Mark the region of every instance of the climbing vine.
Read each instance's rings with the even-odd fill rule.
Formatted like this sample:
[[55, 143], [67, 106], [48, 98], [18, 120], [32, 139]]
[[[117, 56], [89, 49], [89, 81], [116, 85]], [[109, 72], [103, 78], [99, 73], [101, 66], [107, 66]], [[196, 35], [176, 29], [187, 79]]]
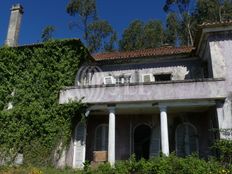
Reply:
[[[84, 106], [79, 102], [62, 105], [58, 104], [59, 92], [64, 86], [73, 86], [75, 78], [79, 65], [87, 58], [88, 53], [79, 40], [64, 40], [62, 41], [50, 41], [46, 43], [35, 45], [12, 48], [6, 47], [0, 48], [0, 160], [4, 160], [8, 162], [13, 162], [19, 153], [24, 154], [24, 162], [39, 165], [49, 165], [52, 161], [52, 155], [55, 147], [59, 146], [60, 140], [68, 143], [72, 128], [72, 122], [76, 117], [80, 117]], [[8, 108], [12, 105], [12, 109]]]

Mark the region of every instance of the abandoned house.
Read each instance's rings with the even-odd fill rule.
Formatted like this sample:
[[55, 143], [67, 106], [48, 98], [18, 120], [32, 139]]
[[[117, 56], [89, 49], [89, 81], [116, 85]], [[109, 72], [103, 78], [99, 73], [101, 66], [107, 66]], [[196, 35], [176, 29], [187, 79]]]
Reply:
[[[102, 53], [93, 55], [88, 62], [84, 63], [78, 72], [73, 86], [67, 87], [60, 91], [59, 104], [80, 100], [88, 105], [85, 115], [87, 122], [78, 121], [70, 145], [63, 153], [57, 166], [71, 166], [75, 168], [81, 168], [86, 160], [97, 162], [109, 161], [112, 165], [117, 160], [126, 160], [134, 153], [137, 159], [143, 158], [148, 159], [161, 153], [168, 155], [173, 151], [179, 156], [185, 156], [195, 152], [204, 157], [210, 154], [209, 147], [216, 138], [232, 137], [232, 134], [214, 133], [211, 129], [223, 129], [232, 128], [232, 110], [231, 106], [232, 94], [232, 21], [221, 23], [206, 23], [200, 26], [195, 41], [194, 47], [173, 47], [168, 45], [158, 48], [124, 52]], [[15, 6], [12, 10], [12, 18], [9, 28], [8, 45], [13, 46], [17, 43], [18, 33], [22, 12], [21, 6]]]
[[66, 88], [60, 91], [60, 104], [65, 103], [71, 100], [82, 100], [82, 102], [87, 103], [89, 107], [86, 113], [87, 123], [79, 122], [76, 126], [70, 148], [65, 152], [63, 162], [74, 167], [82, 167], [84, 161], [87, 160], [97, 162], [108, 161], [112, 164], [117, 160], [122, 160], [127, 159], [134, 153], [138, 159], [141, 158], [149, 159], [162, 153], [168, 156], [171, 152], [175, 152], [179, 156], [185, 156], [195, 152], [204, 157], [210, 154], [209, 148], [214, 140], [219, 137], [232, 136], [232, 135], [216, 134], [212, 129], [223, 129], [232, 128], [231, 102], [232, 82], [232, 21], [222, 23], [207, 23], [200, 26], [195, 42], [195, 47], [181, 47], [177, 48], [169, 46], [165, 46], [160, 48], [122, 52], [97, 54], [93, 56], [93, 60], [83, 65], [76, 77], [75, 86]]

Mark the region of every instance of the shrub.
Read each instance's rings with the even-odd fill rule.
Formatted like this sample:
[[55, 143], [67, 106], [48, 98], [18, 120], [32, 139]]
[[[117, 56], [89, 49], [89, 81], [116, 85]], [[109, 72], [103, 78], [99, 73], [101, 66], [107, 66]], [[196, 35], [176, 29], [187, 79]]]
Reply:
[[220, 174], [222, 173], [227, 174], [231, 174], [231, 168], [222, 166], [219, 162], [214, 159], [210, 159], [207, 161], [200, 159], [197, 155], [189, 156], [185, 158], [181, 158], [176, 156], [172, 154], [168, 157], [162, 156], [164, 157], [158, 157], [148, 160], [141, 159], [140, 161], [136, 161], [134, 155], [128, 160], [124, 161], [118, 161], [113, 168], [107, 163], [105, 164], [101, 164], [97, 169], [93, 170], [91, 170], [91, 173], [106, 174], [211, 174]]

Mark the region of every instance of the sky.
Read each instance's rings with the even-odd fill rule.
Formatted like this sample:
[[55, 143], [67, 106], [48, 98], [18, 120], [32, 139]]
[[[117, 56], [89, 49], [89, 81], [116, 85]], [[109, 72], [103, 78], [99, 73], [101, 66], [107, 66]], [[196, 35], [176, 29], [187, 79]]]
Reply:
[[[1, 0], [0, 5], [0, 45], [4, 44], [6, 37], [10, 14], [10, 9], [13, 4], [20, 3], [24, 8], [24, 13], [21, 26], [19, 38], [19, 45], [37, 43], [41, 41], [41, 34], [44, 28], [49, 25], [52, 25], [56, 27], [56, 29], [54, 33], [54, 37], [59, 39], [68, 38], [81, 38], [82, 36], [81, 32], [77, 28], [69, 29], [69, 23], [77, 19], [68, 15], [65, 10], [69, 0]], [[163, 6], [166, 0], [97, 0], [97, 11], [100, 18], [103, 19], [108, 20], [109, 22], [118, 33], [119, 39], [124, 29], [129, 25], [129, 23], [135, 19], [139, 19], [146, 22], [151, 19], [159, 19], [165, 21], [166, 15], [163, 11]]]

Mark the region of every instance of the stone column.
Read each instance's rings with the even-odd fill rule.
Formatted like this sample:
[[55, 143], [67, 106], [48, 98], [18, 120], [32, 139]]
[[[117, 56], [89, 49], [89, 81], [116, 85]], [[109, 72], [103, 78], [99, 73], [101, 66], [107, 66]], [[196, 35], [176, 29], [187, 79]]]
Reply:
[[108, 162], [112, 165], [114, 165], [115, 161], [115, 107], [111, 107], [113, 106], [109, 107], [108, 106], [109, 114], [109, 122], [108, 139]]
[[161, 147], [162, 153], [166, 155], [167, 157], [169, 154], [169, 145], [168, 130], [167, 112], [167, 107], [165, 106], [160, 106], [160, 119], [161, 135]]

